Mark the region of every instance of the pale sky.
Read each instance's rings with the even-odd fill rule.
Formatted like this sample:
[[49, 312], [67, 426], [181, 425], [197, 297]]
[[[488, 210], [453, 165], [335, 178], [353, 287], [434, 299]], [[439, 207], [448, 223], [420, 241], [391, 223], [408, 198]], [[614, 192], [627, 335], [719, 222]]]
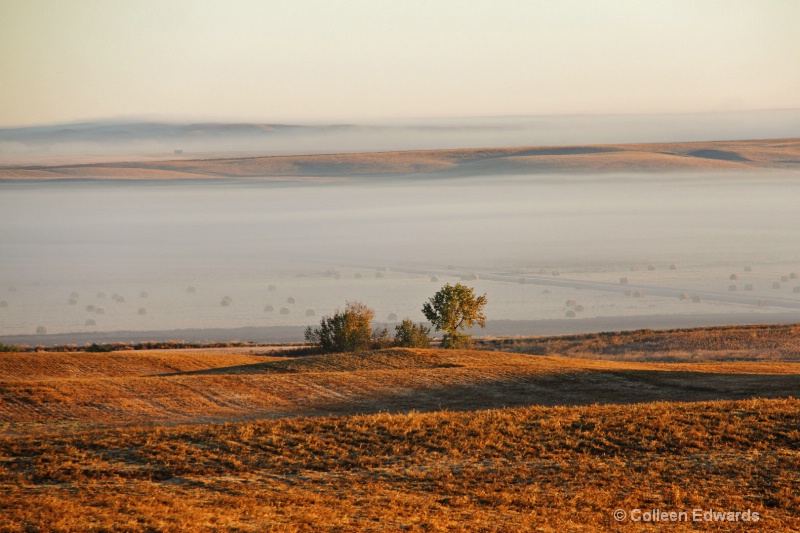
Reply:
[[0, 127], [101, 119], [138, 118], [304, 122], [358, 121], [391, 118], [559, 114], [666, 113], [800, 108], [800, 2], [795, 0], [633, 0], [627, 1], [437, 0], [0, 0]]

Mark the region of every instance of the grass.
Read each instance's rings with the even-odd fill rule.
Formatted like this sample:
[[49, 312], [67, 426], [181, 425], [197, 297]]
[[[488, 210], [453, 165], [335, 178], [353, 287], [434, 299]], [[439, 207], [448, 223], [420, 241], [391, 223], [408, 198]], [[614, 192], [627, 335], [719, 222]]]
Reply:
[[[168, 349], [108, 352], [0, 353], [0, 532], [43, 531], [636, 531], [667, 528], [671, 531], [800, 531], [800, 399], [800, 362], [796, 362], [797, 326], [763, 326], [484, 341], [493, 348], [526, 350], [543, 355], [478, 350], [394, 349], [363, 353], [295, 356], [262, 352], [257, 347]], [[675, 523], [651, 525], [613, 519], [614, 509], [689, 512], [694, 509], [757, 512], [762, 520], [754, 523]]]

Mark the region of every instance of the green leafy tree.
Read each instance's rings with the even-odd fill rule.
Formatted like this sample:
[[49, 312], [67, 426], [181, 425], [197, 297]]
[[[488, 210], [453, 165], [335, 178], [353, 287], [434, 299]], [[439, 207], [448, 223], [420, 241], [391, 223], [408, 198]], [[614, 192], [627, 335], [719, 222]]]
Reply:
[[430, 328], [422, 324], [417, 324], [406, 317], [399, 325], [395, 326], [395, 344], [400, 347], [419, 348], [428, 348], [431, 342], [430, 333]]
[[[354, 352], [368, 349], [372, 346], [373, 340], [380, 336], [380, 332], [373, 334], [371, 323], [374, 316], [374, 311], [362, 303], [357, 301], [352, 302], [348, 301], [343, 312], [337, 310], [332, 317], [322, 317], [319, 328], [308, 327], [305, 332], [306, 340], [327, 352]], [[387, 331], [384, 336], [389, 336]]]
[[470, 329], [476, 323], [484, 329], [486, 318], [482, 310], [487, 303], [486, 295], [475, 296], [474, 289], [458, 283], [453, 286], [448, 283], [424, 304], [422, 311], [425, 316], [433, 325], [437, 331], [443, 331], [442, 348], [463, 348], [471, 345], [471, 336], [462, 332], [464, 328]]

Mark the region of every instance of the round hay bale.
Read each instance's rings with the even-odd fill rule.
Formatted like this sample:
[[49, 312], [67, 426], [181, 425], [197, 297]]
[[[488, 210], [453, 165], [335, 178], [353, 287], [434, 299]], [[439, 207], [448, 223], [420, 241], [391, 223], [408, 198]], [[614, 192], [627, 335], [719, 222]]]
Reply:
[[384, 275], [382, 271], [378, 271], [375, 273], [375, 277], [379, 279], [384, 277]]
[[434, 275], [435, 276], [431, 276], [430, 281], [433, 282], [438, 282], [439, 280], [439, 278], [438, 277]]
[[190, 286], [186, 288], [187, 293], [196, 293], [196, 289], [194, 286]]
[[790, 273], [789, 277], [790, 279], [795, 280], [800, 279], [800, 273], [794, 272], [792, 273]]
[[139, 297], [142, 298], [148, 298], [149, 296], [147, 292], [145, 291], [141, 291]]
[[526, 279], [524, 278], [519, 278], [518, 281], [519, 284], [524, 284], [526, 283]]
[[312, 309], [307, 309], [305, 312], [305, 316], [310, 317], [316, 316], [315, 315], [315, 311]]
[[675, 263], [669, 265], [669, 270], [670, 270], [674, 271], [678, 269], [677, 264], [673, 264]]
[[767, 307], [769, 306], [769, 302], [766, 300], [759, 300], [758, 303], [758, 307]]
[[542, 294], [551, 294], [551, 291], [548, 289], [544, 289], [542, 292]]
[[733, 274], [730, 274], [729, 279], [733, 281], [738, 280], [739, 280], [739, 275], [735, 273], [731, 273]]
[[354, 278], [357, 279], [362, 279], [363, 277], [363, 275], [359, 272], [358, 272], [354, 274]]
[[566, 311], [565, 316], [568, 318], [574, 318], [577, 316], [575, 311], [570, 309], [571, 310]]
[[628, 297], [632, 297], [633, 295], [633, 291], [631, 290], [625, 290], [624, 293], [625, 296]]
[[786, 275], [782, 276], [781, 277], [781, 282], [787, 283], [788, 281], [789, 283], [789, 276], [784, 276]]
[[781, 283], [779, 282], [773, 282], [772, 288], [775, 289], [780, 289], [781, 287]]
[[731, 284], [730, 286], [729, 284], [728, 291], [730, 292], [734, 292], [738, 290], [738, 289], [737, 285], [733, 284]]
[[556, 270], [554, 270], [553, 269], [552, 274], [555, 277], [559, 277], [560, 275], [560, 271]]
[[627, 277], [623, 277], [619, 279], [620, 284], [622, 285], [626, 285], [629, 283], [629, 279]]
[[693, 296], [692, 299], [692, 303], [700, 303], [702, 302], [702, 298], [699, 296]]
[[798, 286], [793, 288], [793, 293], [800, 293], [800, 286]]
[[754, 289], [754, 285], [752, 284], [745, 284], [744, 290], [747, 291], [753, 291]]
[[17, 292], [17, 288], [13, 285], [8, 287], [8, 292], [12, 292], [13, 293]]
[[655, 265], [651, 264], [647, 266], [648, 271], [655, 271], [657, 269]]
[[99, 315], [101, 315], [105, 314], [105, 309], [101, 307], [97, 307], [95, 310], [95, 313]]
[[295, 304], [296, 302], [295, 298], [293, 297], [288, 297], [286, 301], [289, 304]]
[[577, 301], [573, 299], [569, 299], [571, 300], [567, 300], [565, 304], [567, 308], [573, 308], [577, 305]]
[[219, 304], [224, 307], [227, 307], [231, 305], [233, 301], [232, 297], [228, 296], [224, 296]]
[[99, 299], [103, 299], [106, 298], [106, 293], [102, 291], [100, 291], [96, 293], [96, 297]]
[[334, 279], [337, 280], [341, 279], [341, 274], [339, 272], [335, 272], [333, 276]]
[[393, 322], [398, 320], [398, 317], [396, 313], [389, 313], [387, 317], [387, 320]]
[[380, 266], [382, 267], [378, 267], [377, 270], [383, 272], [387, 272], [389, 270], [388, 267], [384, 266]]
[[139, 308], [137, 312], [138, 315], [143, 316], [147, 314], [147, 310], [144, 308]]
[[690, 295], [686, 292], [684, 292], [679, 295], [679, 300], [684, 301], [686, 301], [690, 299]]
[[95, 319], [86, 319], [84, 325], [87, 326], [95, 326], [96, 324], [96, 323]]
[[79, 293], [73, 291], [73, 292], [70, 293], [70, 298], [74, 298], [75, 299], [79, 298]]
[[276, 285], [272, 284], [269, 284], [267, 290], [269, 292], [274, 292], [277, 290]]
[[745, 266], [744, 268], [744, 272], [752, 272], [752, 266]]
[[634, 265], [633, 264], [630, 268], [630, 271], [635, 272], [633, 271], [638, 271], [641, 269], [638, 266]]
[[290, 314], [290, 310], [288, 308], [284, 307], [283, 306], [280, 310], [280, 314], [283, 315], [288, 315]]
[[90, 304], [85, 307], [85, 308], [87, 312], [94, 312], [95, 310], [95, 306], [91, 304]]
[[579, 313], [585, 311], [585, 309], [584, 305], [580, 304], [579, 304], [575, 306], [574, 310]]
[[68, 304], [71, 305], [76, 305], [78, 301], [76, 298], [71, 298], [68, 300]]
[[264, 312], [274, 312], [274, 307], [271, 305], [266, 305], [264, 308]]
[[46, 327], [42, 326], [38, 326], [36, 329], [36, 334], [43, 335], [47, 333], [47, 331]]
[[0, 308], [7, 308], [8, 306], [8, 302], [4, 300], [2, 301], [0, 301]]
[[644, 291], [638, 290], [634, 290], [633, 293], [633, 297], [638, 298], [642, 298], [646, 295]]

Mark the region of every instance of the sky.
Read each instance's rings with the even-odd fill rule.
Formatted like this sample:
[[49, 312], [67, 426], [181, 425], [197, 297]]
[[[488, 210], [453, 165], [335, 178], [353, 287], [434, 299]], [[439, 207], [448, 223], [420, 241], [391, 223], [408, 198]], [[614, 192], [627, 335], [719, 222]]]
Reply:
[[521, 0], [168, 0], [0, 0], [0, 127], [111, 119], [144, 119], [324, 123], [416, 118], [528, 115], [681, 113], [800, 108], [800, 2], [793, 0], [684, 0], [671, 1]]

